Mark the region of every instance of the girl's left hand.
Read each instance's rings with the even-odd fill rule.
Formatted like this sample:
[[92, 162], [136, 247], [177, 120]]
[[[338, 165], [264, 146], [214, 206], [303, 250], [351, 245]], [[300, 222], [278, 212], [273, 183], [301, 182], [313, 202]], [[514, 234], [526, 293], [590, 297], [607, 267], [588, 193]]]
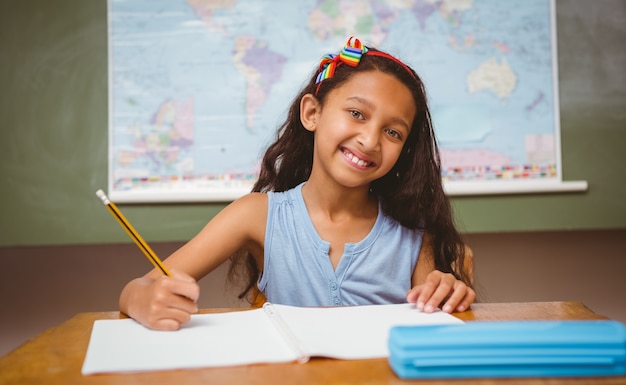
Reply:
[[463, 282], [455, 278], [452, 274], [434, 270], [428, 274], [427, 278], [425, 283], [418, 285], [409, 290], [407, 294], [407, 302], [415, 303], [418, 309], [427, 313], [432, 313], [440, 306], [445, 313], [460, 312], [467, 310], [475, 299], [476, 295], [475, 291]]

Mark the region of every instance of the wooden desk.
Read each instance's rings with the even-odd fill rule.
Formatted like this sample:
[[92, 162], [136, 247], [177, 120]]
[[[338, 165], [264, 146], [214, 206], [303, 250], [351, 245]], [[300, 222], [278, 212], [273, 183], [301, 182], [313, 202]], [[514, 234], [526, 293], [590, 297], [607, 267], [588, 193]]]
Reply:
[[[57, 327], [51, 328], [0, 359], [0, 384], [143, 384], [197, 384], [319, 384], [404, 384], [413, 382], [400, 380], [392, 371], [385, 359], [361, 360], [337, 360], [316, 358], [305, 364], [264, 364], [233, 367], [181, 370], [128, 374], [113, 374], [82, 376], [80, 372], [89, 340], [93, 322], [98, 319], [112, 319], [121, 317], [117, 311], [96, 313], [80, 313]], [[540, 303], [474, 304], [471, 311], [453, 314], [464, 321], [519, 320], [551, 320], [606, 319], [577, 302], [542, 302]], [[454, 381], [454, 383], [473, 384], [515, 383], [534, 384], [626, 384], [626, 377], [563, 379], [559, 378], [541, 379], [487, 379]], [[418, 381], [428, 384], [446, 384], [453, 381]], [[206, 313], [240, 309], [202, 310]]]

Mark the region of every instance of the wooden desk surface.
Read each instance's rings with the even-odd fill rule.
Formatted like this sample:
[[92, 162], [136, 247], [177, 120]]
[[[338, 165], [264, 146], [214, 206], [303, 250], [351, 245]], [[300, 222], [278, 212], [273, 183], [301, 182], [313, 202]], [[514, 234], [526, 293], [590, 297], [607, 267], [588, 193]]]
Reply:
[[[58, 326], [49, 329], [0, 359], [0, 384], [156, 384], [193, 384], [197, 383], [216, 384], [366, 384], [404, 384], [413, 382], [399, 379], [391, 370], [386, 359], [360, 360], [339, 360], [316, 358], [305, 364], [292, 363], [284, 364], [262, 364], [231, 367], [165, 371], [144, 373], [82, 376], [80, 372], [89, 340], [93, 322], [98, 319], [111, 319], [120, 318], [120, 313], [116, 312], [80, 313]], [[453, 314], [464, 321], [518, 320], [551, 320], [606, 319], [577, 302], [539, 302], [535, 303], [484, 303], [474, 304], [470, 311]], [[598, 378], [492, 379], [458, 380], [453, 383], [474, 384], [492, 384], [496, 383], [519, 384], [626, 384], [626, 377]], [[444, 384], [452, 381], [434, 380], [418, 382], [429, 384]], [[218, 309], [201, 311], [205, 313], [244, 309]]]

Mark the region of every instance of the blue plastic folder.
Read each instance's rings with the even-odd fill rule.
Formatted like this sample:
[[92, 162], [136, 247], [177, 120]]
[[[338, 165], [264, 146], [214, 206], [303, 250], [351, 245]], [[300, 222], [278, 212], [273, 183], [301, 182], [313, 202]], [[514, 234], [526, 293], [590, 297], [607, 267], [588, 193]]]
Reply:
[[473, 322], [455, 325], [413, 326], [396, 326], [391, 329], [388, 342], [390, 366], [399, 377], [405, 379], [523, 377], [618, 376], [626, 373], [626, 327], [619, 322], [606, 320], [589, 321], [527, 321]]

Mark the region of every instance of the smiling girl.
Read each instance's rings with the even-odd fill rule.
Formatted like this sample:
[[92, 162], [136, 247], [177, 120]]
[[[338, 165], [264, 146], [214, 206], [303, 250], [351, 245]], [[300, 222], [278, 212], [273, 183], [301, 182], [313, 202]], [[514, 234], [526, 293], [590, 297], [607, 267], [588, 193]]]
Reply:
[[197, 311], [198, 280], [230, 258], [232, 277], [246, 277], [243, 295], [259, 296], [273, 303], [301, 306], [336, 306], [414, 302], [420, 310], [431, 312], [439, 307], [445, 312], [465, 311], [475, 299], [465, 257], [465, 247], [455, 227], [449, 203], [442, 187], [439, 156], [422, 81], [412, 69], [391, 55], [362, 45], [358, 39], [351, 38], [339, 54], [325, 56], [309, 81], [292, 103], [286, 120], [278, 129], [274, 143], [269, 146], [263, 158], [260, 176], [251, 193], [231, 203], [219, 213], [190, 241], [164, 261], [172, 272], [172, 277], [165, 277], [155, 270], [128, 283], [120, 295], [120, 310], [151, 329], [176, 330]]

